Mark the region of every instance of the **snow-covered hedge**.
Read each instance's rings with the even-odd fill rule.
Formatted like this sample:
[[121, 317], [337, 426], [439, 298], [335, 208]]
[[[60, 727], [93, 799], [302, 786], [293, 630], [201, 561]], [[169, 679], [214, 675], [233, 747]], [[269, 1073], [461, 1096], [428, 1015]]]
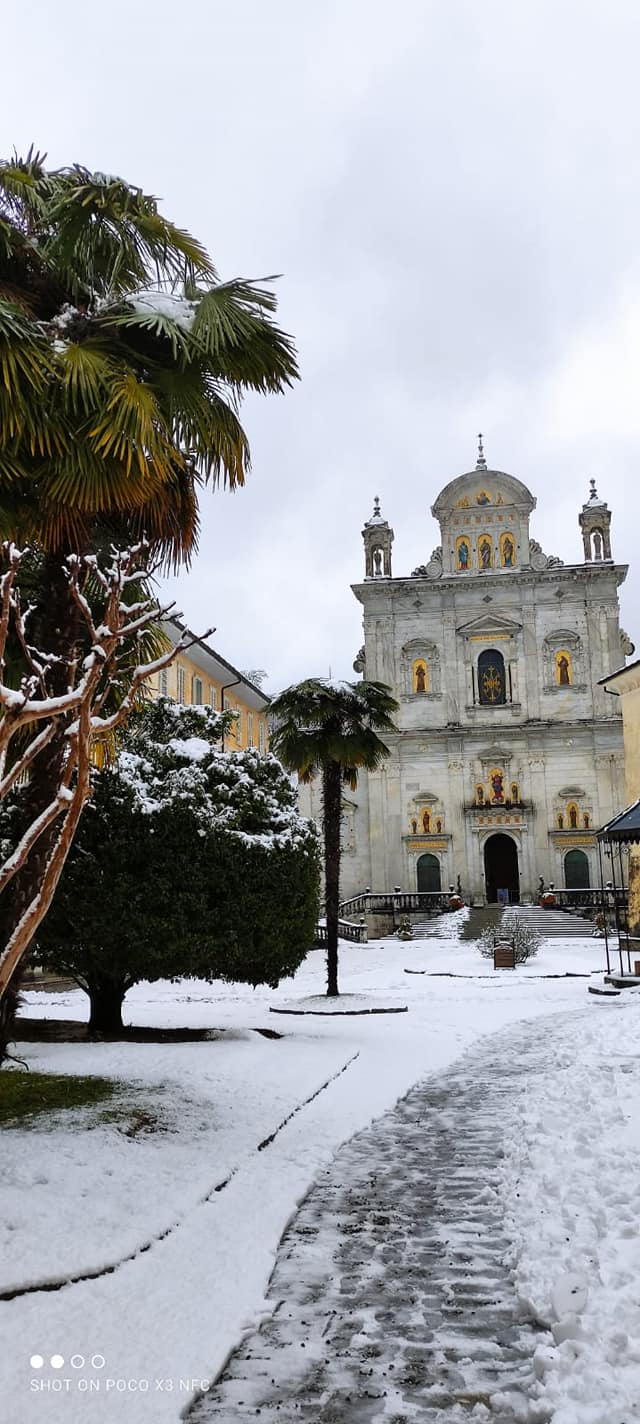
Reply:
[[53, 906], [39, 934], [37, 952], [43, 962], [75, 977], [91, 995], [93, 1027], [118, 1027], [121, 999], [133, 982], [186, 975], [273, 984], [296, 969], [313, 941], [318, 907], [318, 852], [315, 828], [298, 814], [295, 792], [276, 758], [253, 750], [225, 753], [219, 747], [224, 718], [205, 707], [181, 707], [161, 698], [132, 720], [115, 767], [96, 773], [93, 798], [87, 809]]

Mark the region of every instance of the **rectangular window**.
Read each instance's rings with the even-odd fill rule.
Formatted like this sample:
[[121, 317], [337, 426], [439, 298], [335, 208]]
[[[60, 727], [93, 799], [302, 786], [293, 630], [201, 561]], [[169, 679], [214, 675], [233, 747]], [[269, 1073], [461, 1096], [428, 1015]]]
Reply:
[[240, 744], [242, 740], [243, 730], [243, 715], [242, 711], [238, 706], [237, 710], [236, 727], [236, 732], [238, 744]]
[[254, 721], [252, 713], [247, 713], [247, 743], [251, 748], [254, 744]]
[[164, 668], [159, 672], [159, 694], [162, 696], [168, 696], [168, 669]]
[[210, 684], [209, 687], [209, 707], [215, 710], [217, 705], [217, 690], [214, 685]]
[[265, 753], [266, 741], [266, 730], [264, 721], [262, 719], [259, 724], [259, 749], [261, 753]]
[[186, 691], [186, 677], [184, 667], [180, 664], [177, 665], [177, 699], [179, 703], [184, 704]]
[[203, 685], [202, 679], [194, 674], [192, 677], [192, 703], [196, 705], [202, 705], [204, 700]]

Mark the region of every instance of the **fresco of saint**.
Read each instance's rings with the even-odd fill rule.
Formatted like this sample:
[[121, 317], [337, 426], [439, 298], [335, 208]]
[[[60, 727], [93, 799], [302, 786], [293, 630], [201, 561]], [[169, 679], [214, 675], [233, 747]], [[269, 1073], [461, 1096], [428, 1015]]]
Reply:
[[498, 804], [504, 802], [504, 781], [503, 774], [498, 771], [494, 771], [491, 777], [492, 797], [492, 801]]

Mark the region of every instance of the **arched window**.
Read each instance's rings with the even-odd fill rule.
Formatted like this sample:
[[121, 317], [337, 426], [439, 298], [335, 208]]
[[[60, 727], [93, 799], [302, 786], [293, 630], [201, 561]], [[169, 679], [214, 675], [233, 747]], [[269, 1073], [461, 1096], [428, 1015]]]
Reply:
[[567, 649], [559, 649], [555, 655], [556, 681], [558, 685], [569, 686], [573, 683], [572, 661], [571, 654]]
[[434, 854], [424, 854], [417, 859], [417, 887], [419, 892], [441, 891], [441, 871], [439, 859]]
[[494, 705], [505, 704], [506, 700], [505, 666], [503, 656], [497, 649], [486, 649], [480, 655], [478, 661], [478, 693], [480, 705]]
[[417, 659], [413, 665], [413, 692], [419, 694], [427, 693], [429, 689], [429, 684], [428, 665], [424, 659]]
[[502, 567], [510, 568], [515, 566], [516, 549], [514, 536], [508, 532], [503, 532], [500, 537], [500, 560]]
[[590, 877], [588, 856], [581, 850], [575, 849], [567, 852], [564, 858], [565, 885], [567, 889], [590, 889]]

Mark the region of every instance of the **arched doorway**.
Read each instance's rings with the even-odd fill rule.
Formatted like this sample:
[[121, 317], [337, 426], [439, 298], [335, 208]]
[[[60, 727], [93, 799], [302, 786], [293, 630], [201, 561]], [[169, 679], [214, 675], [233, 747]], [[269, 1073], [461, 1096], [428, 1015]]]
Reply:
[[590, 889], [590, 880], [589, 863], [587, 855], [581, 849], [574, 849], [567, 852], [564, 859], [565, 888], [570, 889]]
[[417, 862], [417, 887], [419, 892], [441, 891], [441, 873], [440, 862], [434, 854], [429, 853], [421, 855]]
[[498, 833], [488, 837], [484, 847], [484, 859], [487, 903], [494, 903], [498, 902], [498, 890], [507, 890], [509, 903], [519, 903], [519, 877], [517, 847], [515, 842], [509, 835]]

